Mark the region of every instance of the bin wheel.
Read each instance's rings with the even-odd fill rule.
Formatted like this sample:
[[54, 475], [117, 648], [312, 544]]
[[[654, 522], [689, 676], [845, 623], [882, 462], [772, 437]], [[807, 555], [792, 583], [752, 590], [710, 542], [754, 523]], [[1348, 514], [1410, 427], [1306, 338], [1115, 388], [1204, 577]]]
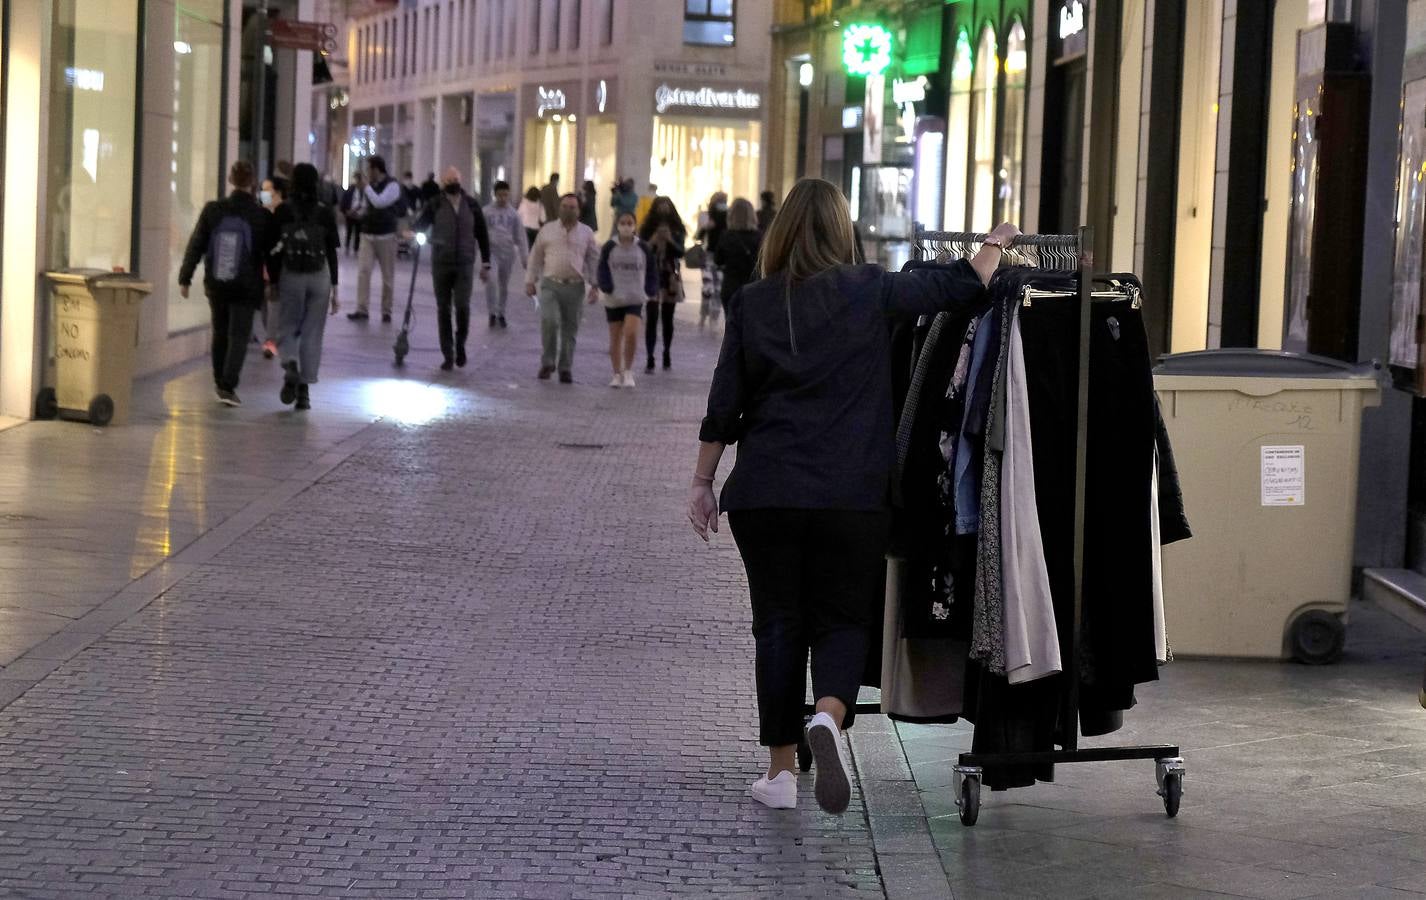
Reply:
[[112, 420], [114, 413], [114, 404], [111, 398], [105, 394], [100, 394], [92, 399], [88, 411], [89, 422], [96, 426], [105, 426]]
[[958, 799], [959, 817], [963, 826], [971, 827], [977, 823], [980, 806], [981, 782], [979, 775], [966, 775], [961, 780]]
[[56, 390], [50, 386], [40, 390], [36, 402], [35, 414], [37, 419], [44, 420], [51, 420], [57, 418], [59, 411]]
[[811, 770], [813, 762], [813, 757], [810, 747], [804, 737], [799, 743], [797, 749], [797, 759], [799, 770], [805, 773]]
[[1178, 773], [1171, 773], [1165, 776], [1162, 792], [1163, 801], [1167, 817], [1175, 818], [1179, 811], [1182, 794], [1182, 775]]
[[1345, 642], [1345, 627], [1339, 617], [1322, 610], [1310, 610], [1295, 618], [1289, 628], [1289, 643], [1292, 657], [1303, 664], [1318, 665], [1334, 663], [1341, 658]]

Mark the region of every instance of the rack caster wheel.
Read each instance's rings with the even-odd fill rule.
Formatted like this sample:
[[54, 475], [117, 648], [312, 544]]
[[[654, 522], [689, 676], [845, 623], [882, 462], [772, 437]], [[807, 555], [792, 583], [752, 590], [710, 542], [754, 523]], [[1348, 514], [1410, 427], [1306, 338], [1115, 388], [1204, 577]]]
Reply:
[[112, 419], [115, 411], [113, 400], [106, 394], [100, 394], [93, 398], [88, 408], [88, 420], [93, 425], [101, 427], [108, 425]]
[[1345, 642], [1345, 627], [1339, 617], [1322, 610], [1308, 610], [1295, 618], [1289, 626], [1288, 635], [1289, 648], [1294, 659], [1307, 665], [1323, 665], [1337, 662], [1342, 654]]
[[957, 777], [957, 803], [961, 823], [968, 828], [974, 826], [978, 820], [983, 770], [978, 767], [967, 767], [955, 766]]
[[53, 387], [47, 387], [40, 390], [36, 400], [35, 411], [35, 417], [40, 420], [52, 420], [58, 417], [59, 410], [56, 391]]
[[804, 773], [808, 772], [812, 769], [813, 759], [810, 747], [804, 738], [799, 743], [797, 749], [797, 759], [799, 770]]
[[1156, 775], [1158, 783], [1158, 795], [1163, 799], [1166, 815], [1170, 818], [1175, 818], [1178, 813], [1183, 792], [1184, 764], [1181, 758], [1162, 759], [1156, 762]]

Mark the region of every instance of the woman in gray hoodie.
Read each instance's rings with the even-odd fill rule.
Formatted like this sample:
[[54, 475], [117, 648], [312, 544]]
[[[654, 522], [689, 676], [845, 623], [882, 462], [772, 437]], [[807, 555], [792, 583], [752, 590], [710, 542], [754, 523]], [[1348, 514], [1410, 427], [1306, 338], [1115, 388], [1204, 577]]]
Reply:
[[598, 285], [602, 293], [609, 327], [610, 353], [613, 375], [610, 388], [633, 388], [635, 384], [632, 368], [641, 324], [641, 313], [645, 303], [652, 301], [658, 290], [658, 273], [651, 247], [635, 236], [636, 220], [632, 212], [621, 212], [616, 221], [616, 237], [605, 244], [601, 253], [598, 268]]

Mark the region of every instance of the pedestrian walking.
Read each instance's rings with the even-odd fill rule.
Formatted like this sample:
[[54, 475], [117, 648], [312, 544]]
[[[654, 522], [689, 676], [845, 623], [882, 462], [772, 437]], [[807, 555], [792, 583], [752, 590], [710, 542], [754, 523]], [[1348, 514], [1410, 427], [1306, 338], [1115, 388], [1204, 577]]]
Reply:
[[539, 188], [531, 186], [525, 193], [523, 198], [518, 207], [518, 212], [527, 237], [527, 249], [532, 248], [539, 231], [546, 221], [544, 207], [541, 201], [541, 193]]
[[412, 171], [408, 170], [402, 174], [401, 184], [405, 202], [409, 210], [421, 210], [424, 206], [421, 188], [416, 182]]
[[319, 192], [319, 199], [331, 209], [335, 211], [341, 206], [342, 192], [330, 175], [325, 175], [322, 180]]
[[[476, 265], [480, 266], [481, 282], [489, 281], [491, 249], [485, 217], [477, 201], [463, 190], [460, 170], [452, 165], [443, 172], [441, 194], [429, 201], [415, 221], [415, 231], [429, 231], [433, 288], [437, 304], [439, 342], [443, 360], [440, 369], [449, 371], [455, 366], [464, 367], [467, 362], [466, 346], [470, 327], [470, 303]], [[452, 313], [455, 321], [452, 334]]]
[[561, 198], [558, 210], [558, 219], [543, 225], [531, 250], [526, 278], [526, 293], [538, 297], [541, 318], [542, 358], [538, 379], [547, 380], [558, 370], [560, 383], [573, 383], [572, 367], [577, 335], [583, 311], [583, 299], [587, 293], [591, 302], [597, 299], [597, 269], [599, 257], [599, 243], [593, 231], [578, 221], [579, 199], [572, 193]]
[[540, 198], [544, 211], [544, 220], [547, 224], [558, 219], [561, 197], [559, 186], [560, 175], [556, 173], [551, 173], [548, 183], [540, 189]]
[[711, 196], [706, 213], [700, 216], [700, 225], [694, 240], [705, 247], [704, 260], [701, 270], [701, 296], [699, 326], [701, 330], [710, 323], [717, 325], [721, 309], [721, 272], [713, 260], [722, 237], [727, 229], [728, 196], [720, 190]]
[[612, 210], [612, 218], [617, 222], [618, 217], [625, 213], [635, 214], [637, 222], [637, 212], [640, 202], [640, 198], [635, 189], [635, 182], [631, 177], [616, 183], [611, 193], [610, 206]]
[[815, 797], [823, 810], [840, 814], [850, 802], [850, 779], [841, 732], [851, 726], [884, 576], [890, 524], [888, 502], [894, 458], [889, 324], [894, 316], [908, 318], [981, 306], [1003, 247], [1019, 232], [1009, 224], [996, 228], [973, 260], [895, 274], [873, 265], [854, 265], [854, 241], [847, 201], [837, 187], [816, 178], [797, 182], [767, 234], [761, 255], [761, 280], [744, 288], [733, 299], [701, 429], [699, 453], [688, 498], [688, 517], [700, 538], [717, 529], [720, 506], [712, 485], [725, 446], [740, 441], [736, 463], [723, 488], [722, 503], [747, 573], [752, 609], [761, 744], [770, 748], [769, 768], [751, 787], [752, 797], [773, 809], [796, 807], [796, 749], [803, 736], [803, 709], [809, 648], [816, 712], [805, 732], [816, 766]]
[[659, 328], [661, 323], [663, 336], [663, 352], [662, 361], [664, 370], [671, 369], [671, 343], [673, 335], [676, 304], [683, 300], [681, 262], [685, 252], [686, 228], [672, 200], [662, 196], [655, 199], [639, 230], [640, 238], [652, 247], [658, 271], [658, 293], [656, 299], [647, 305], [645, 321], [647, 357], [646, 372], [651, 374], [655, 369], [655, 353]]
[[728, 227], [720, 239], [717, 248], [712, 254], [712, 261], [719, 271], [721, 280], [720, 299], [725, 307], [731, 296], [754, 279], [761, 239], [761, 235], [757, 228], [756, 214], [750, 201], [744, 198], [737, 198], [730, 206], [727, 219]]
[[597, 205], [597, 194], [594, 183], [590, 181], [585, 181], [579, 193], [580, 209], [580, 221], [587, 226], [597, 234], [598, 230]]
[[353, 178], [353, 182], [342, 195], [341, 210], [346, 224], [345, 249], [348, 254], [360, 251], [361, 223], [366, 209], [365, 194], [365, 178], [358, 172]]
[[531, 241], [527, 238], [521, 215], [510, 203], [510, 185], [504, 181], [497, 181], [494, 186], [494, 202], [483, 208], [488, 230], [493, 266], [492, 276], [486, 284], [489, 328], [509, 328], [506, 316], [509, 282], [517, 259], [522, 269], [528, 266], [528, 252]]
[[610, 388], [635, 388], [633, 368], [644, 305], [653, 301], [658, 291], [658, 272], [652, 249], [636, 236], [636, 218], [633, 212], [623, 212], [616, 221], [616, 237], [606, 243], [601, 252], [598, 269], [598, 281], [603, 297], [610, 338], [610, 356], [613, 373]]
[[757, 211], [757, 229], [760, 234], [765, 234], [776, 214], [776, 196], [771, 190], [763, 190], [760, 196], [760, 205]]
[[[278, 308], [277, 288], [275, 279], [269, 270], [265, 276], [264, 301], [261, 306], [258, 321], [261, 327], [261, 342], [264, 359], [273, 359], [277, 354]], [[275, 214], [285, 201], [288, 191], [288, 181], [281, 176], [274, 175], [262, 181], [258, 196], [260, 204], [271, 213]], [[255, 342], [258, 330], [255, 326]]]
[[442, 190], [442, 186], [437, 180], [434, 172], [429, 172], [426, 180], [419, 186], [419, 204], [416, 209], [421, 209], [432, 200], [440, 196]]
[[274, 224], [278, 239], [268, 259], [268, 269], [278, 293], [277, 343], [285, 378], [278, 397], [284, 405], [294, 404], [297, 410], [310, 410], [310, 386], [318, 381], [326, 319], [338, 312], [338, 235], [335, 211], [319, 199], [318, 171], [309, 163], [299, 163], [294, 167], [289, 199], [275, 210]]
[[384, 158], [375, 154], [367, 159], [368, 183], [362, 192], [365, 208], [361, 217], [363, 240], [358, 253], [358, 272], [356, 310], [348, 315], [348, 320], [365, 321], [369, 319], [371, 273], [373, 266], [379, 265], [382, 279], [381, 298], [382, 322], [389, 323], [392, 317], [397, 231], [400, 218], [406, 213], [401, 185], [388, 175]]
[[206, 203], [190, 237], [178, 276], [181, 297], [188, 298], [193, 275], [201, 258], [204, 265], [204, 287], [212, 317], [211, 355], [217, 401], [232, 407], [242, 404], [236, 392], [252, 332], [254, 314], [263, 301], [263, 267], [274, 240], [272, 216], [253, 195], [255, 174], [250, 163], [240, 160], [232, 164], [228, 179], [232, 190], [228, 197]]

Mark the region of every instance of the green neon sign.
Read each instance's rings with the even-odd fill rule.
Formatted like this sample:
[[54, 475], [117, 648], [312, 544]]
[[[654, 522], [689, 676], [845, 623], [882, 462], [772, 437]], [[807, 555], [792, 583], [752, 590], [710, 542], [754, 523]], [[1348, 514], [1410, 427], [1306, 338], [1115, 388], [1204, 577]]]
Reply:
[[878, 24], [870, 23], [849, 24], [845, 29], [843, 37], [843, 62], [848, 73], [855, 76], [877, 75], [885, 71], [891, 63], [893, 37], [890, 31]]

